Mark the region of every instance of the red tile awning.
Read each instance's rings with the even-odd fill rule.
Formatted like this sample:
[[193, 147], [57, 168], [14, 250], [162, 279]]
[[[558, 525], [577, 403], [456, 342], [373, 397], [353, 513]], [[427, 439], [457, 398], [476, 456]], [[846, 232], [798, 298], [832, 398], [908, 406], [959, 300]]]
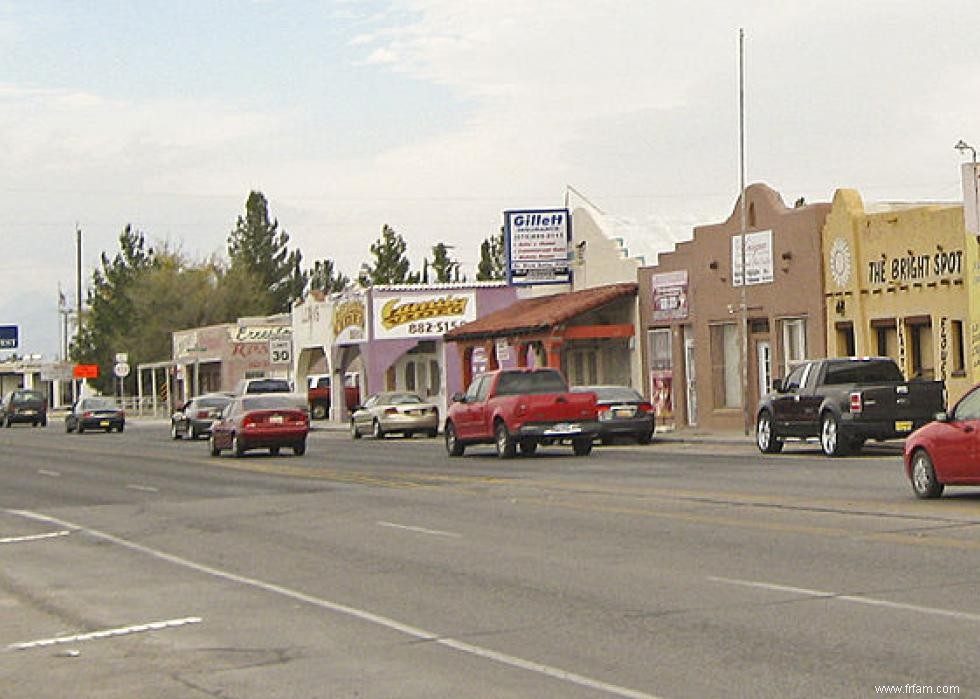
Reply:
[[520, 300], [507, 307], [449, 331], [445, 336], [446, 341], [457, 342], [493, 338], [500, 338], [539, 333], [563, 324], [582, 314], [599, 308], [626, 296], [637, 295], [638, 284], [630, 282], [610, 285], [578, 291]]

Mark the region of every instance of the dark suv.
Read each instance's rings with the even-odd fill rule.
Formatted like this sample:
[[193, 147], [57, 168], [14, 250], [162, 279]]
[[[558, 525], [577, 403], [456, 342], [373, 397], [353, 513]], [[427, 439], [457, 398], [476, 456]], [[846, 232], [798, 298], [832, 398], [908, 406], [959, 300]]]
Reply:
[[31, 423], [34, 427], [47, 425], [47, 402], [45, 396], [39, 391], [28, 389], [17, 389], [8, 393], [0, 403], [0, 423], [9, 428], [15, 422]]

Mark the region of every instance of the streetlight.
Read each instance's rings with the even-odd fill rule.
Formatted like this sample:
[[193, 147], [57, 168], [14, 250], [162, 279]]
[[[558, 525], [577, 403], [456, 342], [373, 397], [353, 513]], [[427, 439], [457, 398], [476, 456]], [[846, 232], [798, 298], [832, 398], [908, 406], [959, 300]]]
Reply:
[[972, 164], [971, 177], [973, 188], [973, 201], [972, 220], [966, 222], [966, 217], [964, 217], [967, 230], [975, 235], [980, 235], [980, 195], [978, 195], [978, 182], [977, 159], [977, 152], [975, 148], [961, 139], [953, 147], [963, 155], [969, 150]]

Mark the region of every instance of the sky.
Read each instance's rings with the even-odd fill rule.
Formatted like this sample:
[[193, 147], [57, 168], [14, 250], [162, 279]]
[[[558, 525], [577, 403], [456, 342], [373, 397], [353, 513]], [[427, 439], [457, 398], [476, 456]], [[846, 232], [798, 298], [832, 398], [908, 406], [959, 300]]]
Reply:
[[195, 259], [226, 254], [226, 242], [251, 190], [262, 191], [274, 216], [307, 261], [330, 257], [345, 274], [354, 277], [386, 223], [405, 238], [415, 267], [437, 242], [446, 243], [472, 279], [483, 239], [500, 230], [503, 210], [563, 206], [568, 185], [610, 217], [635, 253], [690, 236], [693, 226], [723, 221], [733, 211], [739, 191], [738, 33], [745, 31], [745, 156], [748, 182], [766, 182], [786, 201], [830, 202], [837, 187], [857, 188], [866, 201], [961, 201], [959, 138], [980, 147], [980, 4], [974, 0], [729, 2], [634, 0], [0, 0], [0, 325], [20, 326], [20, 353], [59, 354], [58, 288], [74, 303], [76, 227], [83, 232], [83, 285], [87, 286], [103, 252], [115, 255], [121, 230], [129, 223], [155, 245], [168, 244]]

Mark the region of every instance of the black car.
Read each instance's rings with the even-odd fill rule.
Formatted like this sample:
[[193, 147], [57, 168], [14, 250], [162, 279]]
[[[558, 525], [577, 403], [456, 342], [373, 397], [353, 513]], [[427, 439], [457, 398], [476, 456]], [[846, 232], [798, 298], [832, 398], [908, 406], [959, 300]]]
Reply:
[[124, 431], [125, 421], [124, 411], [116, 406], [110, 399], [98, 397], [80, 399], [73, 407], [66, 417], [66, 433], [76, 431], [80, 434], [86, 430], [99, 429], [109, 432], [115, 429], [119, 432]]
[[41, 392], [29, 389], [16, 389], [4, 396], [0, 405], [0, 422], [8, 428], [18, 422], [29, 423], [36, 427], [47, 425], [47, 401]]
[[597, 395], [598, 420], [600, 427], [599, 437], [603, 444], [611, 444], [616, 437], [622, 436], [636, 439], [639, 444], [647, 444], [651, 442], [654, 429], [655, 412], [652, 404], [633, 388], [626, 386], [580, 386], [571, 388], [573, 392], [593, 392]]
[[226, 394], [217, 393], [198, 396], [193, 398], [182, 406], [171, 417], [171, 437], [176, 440], [188, 436], [192, 439], [196, 439], [210, 435], [213, 422], [221, 413], [225, 406], [232, 401], [232, 397]]

